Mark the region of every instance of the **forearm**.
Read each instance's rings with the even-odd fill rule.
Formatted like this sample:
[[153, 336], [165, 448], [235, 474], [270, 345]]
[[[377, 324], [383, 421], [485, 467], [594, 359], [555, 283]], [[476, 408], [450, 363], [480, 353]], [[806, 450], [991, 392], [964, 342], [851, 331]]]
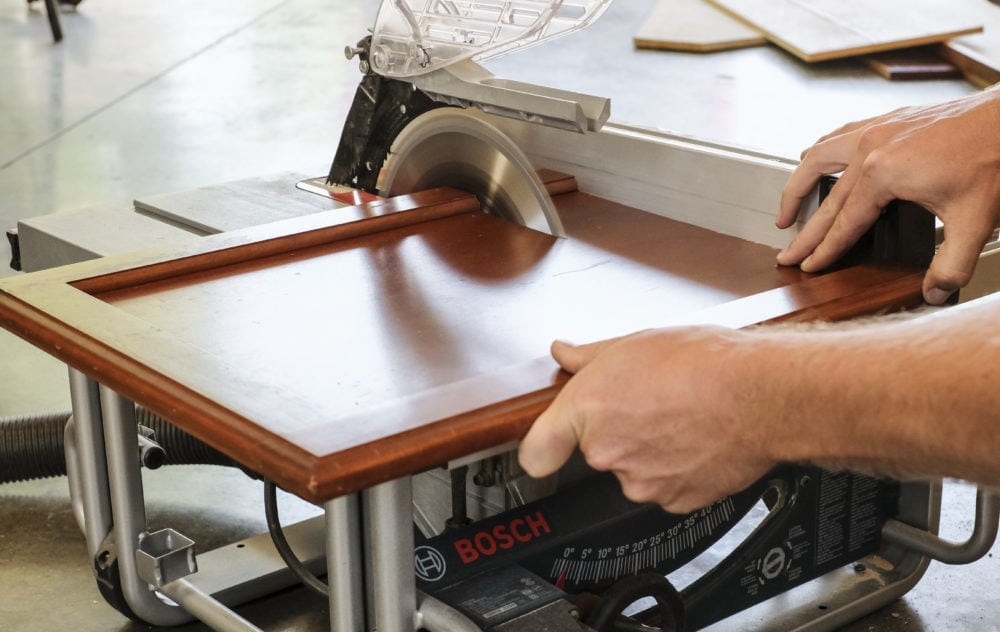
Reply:
[[892, 475], [953, 476], [1000, 487], [1000, 327], [1000, 300], [987, 304], [910, 322], [839, 332], [776, 333], [761, 332], [757, 346], [761, 370], [772, 377], [762, 387], [746, 391], [747, 410], [767, 411], [760, 419], [771, 456], [777, 460], [829, 463]]

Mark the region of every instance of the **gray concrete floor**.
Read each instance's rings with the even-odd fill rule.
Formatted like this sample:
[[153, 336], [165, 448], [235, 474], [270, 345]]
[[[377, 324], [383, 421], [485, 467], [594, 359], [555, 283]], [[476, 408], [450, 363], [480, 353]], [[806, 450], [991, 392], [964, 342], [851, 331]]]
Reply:
[[[327, 171], [358, 76], [353, 64], [344, 61], [341, 50], [364, 35], [378, 3], [373, 0], [248, 0], [145, 2], [130, 0], [89, 0], [62, 17], [66, 40], [53, 46], [42, 7], [12, 0], [0, 4], [0, 227], [13, 226], [20, 218], [96, 205], [127, 210], [134, 197], [289, 170], [319, 175]], [[874, 76], [853, 60], [808, 67], [769, 47], [706, 56], [633, 51], [630, 40], [654, 0], [619, 0], [590, 31], [488, 63], [489, 68], [507, 77], [613, 97], [613, 118], [793, 157], [817, 137], [840, 124], [906, 104], [923, 103], [968, 93], [973, 89], [959, 80], [895, 85]], [[102, 603], [89, 570], [83, 542], [70, 514], [65, 479], [0, 485], [0, 631], [143, 630]], [[206, 548], [264, 531], [259, 486], [238, 472], [212, 467], [180, 467], [147, 475], [150, 520], [190, 533]], [[853, 625], [848, 630], [998, 630], [1000, 565], [995, 554], [965, 568], [935, 566], [902, 601]], [[0, 333], [0, 417], [69, 408], [65, 368], [11, 336]], [[295, 590], [246, 606], [242, 612], [267, 630], [325, 629], [325, 604], [302, 591]], [[946, 512], [946, 531], [958, 538], [968, 531], [969, 489], [962, 484], [948, 486], [958, 508]], [[286, 497], [282, 509], [291, 517], [310, 514], [310, 507]]]

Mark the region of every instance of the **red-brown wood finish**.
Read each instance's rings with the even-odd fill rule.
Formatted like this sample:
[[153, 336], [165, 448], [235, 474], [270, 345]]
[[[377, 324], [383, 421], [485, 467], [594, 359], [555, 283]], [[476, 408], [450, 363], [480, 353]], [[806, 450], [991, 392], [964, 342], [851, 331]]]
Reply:
[[920, 303], [920, 270], [856, 267], [815, 277], [774, 265], [775, 250], [639, 211], [575, 191], [572, 177], [548, 171], [542, 174], [563, 220], [569, 238], [559, 239], [480, 213], [474, 197], [446, 188], [205, 238], [194, 245], [99, 260], [0, 281], [0, 324], [125, 396], [141, 404], [305, 499], [319, 502], [520, 438], [567, 378], [547, 355], [548, 345], [556, 336], [582, 342], [675, 323], [715, 323], [736, 327], [769, 321], [842, 318]]

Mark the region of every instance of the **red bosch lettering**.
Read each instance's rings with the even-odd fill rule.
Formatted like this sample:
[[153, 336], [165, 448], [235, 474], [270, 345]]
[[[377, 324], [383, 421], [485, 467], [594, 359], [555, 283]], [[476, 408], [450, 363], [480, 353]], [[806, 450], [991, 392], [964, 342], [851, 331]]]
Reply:
[[528, 526], [531, 530], [535, 539], [545, 533], [551, 533], [551, 529], [544, 516], [540, 510], [534, 517], [527, 515], [524, 518]]
[[525, 521], [521, 518], [516, 518], [510, 522], [510, 532], [517, 541], [522, 543], [530, 541], [532, 537], [531, 533], [520, 530], [525, 526]]
[[484, 531], [478, 533], [472, 538], [477, 550], [483, 555], [492, 557], [497, 551], [497, 543], [490, 533]]
[[506, 524], [498, 524], [487, 530], [479, 531], [470, 537], [456, 539], [453, 543], [455, 550], [463, 564], [470, 564], [477, 561], [481, 557], [490, 557], [496, 555], [499, 551], [512, 549], [520, 543], [526, 543], [541, 536], [552, 532], [547, 520], [540, 510], [533, 514], [515, 518]]
[[454, 546], [463, 564], [468, 564], [473, 562], [480, 556], [473, 546], [471, 540], [464, 538], [454, 542]]
[[505, 550], [512, 548], [515, 544], [515, 540], [507, 530], [511, 528], [506, 525], [498, 525], [493, 528], [492, 533], [497, 545], [500, 549]]

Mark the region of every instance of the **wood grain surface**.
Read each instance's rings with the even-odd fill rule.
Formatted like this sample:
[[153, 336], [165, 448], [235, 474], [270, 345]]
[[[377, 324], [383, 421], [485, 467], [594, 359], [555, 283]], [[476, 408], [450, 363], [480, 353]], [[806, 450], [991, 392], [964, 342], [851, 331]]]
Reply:
[[962, 71], [955, 65], [943, 59], [937, 46], [924, 46], [866, 55], [863, 59], [866, 65], [882, 77], [892, 80], [899, 81], [956, 78], [962, 76]]
[[920, 270], [853, 268], [816, 277], [774, 265], [775, 250], [632, 209], [576, 191], [553, 196], [569, 237], [562, 240], [480, 213], [474, 197], [445, 188], [359, 207], [204, 238], [173, 250], [126, 255], [0, 280], [0, 324], [78, 369], [150, 409], [301, 497], [319, 502], [519, 439], [566, 379], [546, 353], [553, 338], [587, 341], [668, 324], [717, 323], [738, 328], [763, 321], [845, 317], [920, 302]]
[[730, 14], [764, 33], [769, 40], [805, 61], [812, 62], [940, 42], [956, 36], [982, 31], [982, 20], [950, 3], [933, 0], [881, 0], [874, 2], [867, 0], [709, 0]]
[[634, 37], [634, 45], [639, 48], [696, 52], [708, 52], [748, 47], [766, 44], [767, 40], [759, 31], [732, 17], [703, 0], [659, 0]]

